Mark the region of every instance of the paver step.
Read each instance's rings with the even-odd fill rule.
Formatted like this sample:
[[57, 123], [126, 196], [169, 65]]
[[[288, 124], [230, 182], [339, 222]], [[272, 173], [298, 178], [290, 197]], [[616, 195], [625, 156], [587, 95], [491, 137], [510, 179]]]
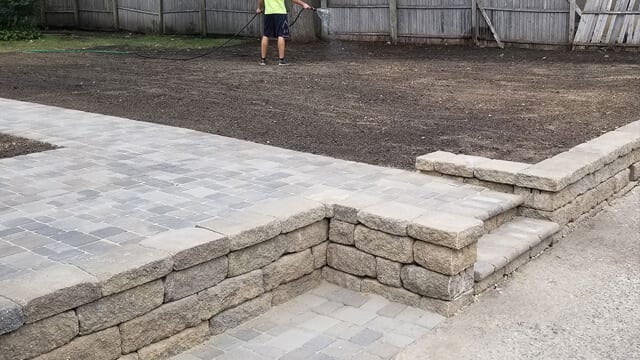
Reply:
[[559, 225], [553, 222], [523, 217], [515, 217], [510, 221], [500, 226], [478, 240], [477, 260], [475, 266], [475, 294], [479, 293], [498, 282], [504, 275], [512, 272], [539, 254], [551, 244], [552, 236], [560, 229]]

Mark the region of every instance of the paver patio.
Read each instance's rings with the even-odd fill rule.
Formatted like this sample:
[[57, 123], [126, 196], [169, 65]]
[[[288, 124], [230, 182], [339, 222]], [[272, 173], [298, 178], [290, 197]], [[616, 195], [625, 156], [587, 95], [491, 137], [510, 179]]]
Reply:
[[146, 238], [169, 230], [192, 227], [210, 219], [223, 218], [259, 202], [296, 195], [312, 198], [333, 194], [356, 193], [367, 194], [381, 199], [415, 205], [427, 210], [435, 210], [475, 217], [484, 220], [514, 206], [514, 196], [490, 191], [483, 188], [401, 170], [363, 164], [297, 152], [184, 129], [10, 100], [0, 99], [0, 132], [48, 142], [63, 147], [56, 150], [0, 160], [0, 280], [10, 278], [20, 272], [36, 271], [58, 263], [73, 263], [91, 255], [104, 254], [124, 244], [135, 244]]

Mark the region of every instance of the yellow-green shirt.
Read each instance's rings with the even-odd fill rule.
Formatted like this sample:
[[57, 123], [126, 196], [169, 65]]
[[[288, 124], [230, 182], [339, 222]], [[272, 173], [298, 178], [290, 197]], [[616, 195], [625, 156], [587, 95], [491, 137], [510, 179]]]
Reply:
[[287, 12], [284, 0], [264, 0], [265, 2], [265, 14], [287, 14]]

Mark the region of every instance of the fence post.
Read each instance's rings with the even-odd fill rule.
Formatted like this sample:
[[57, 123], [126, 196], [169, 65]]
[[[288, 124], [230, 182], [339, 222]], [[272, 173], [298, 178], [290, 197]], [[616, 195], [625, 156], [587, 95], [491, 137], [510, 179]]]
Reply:
[[115, 31], [119, 31], [119, 19], [118, 4], [118, 0], [111, 0], [113, 15], [113, 23], [114, 29]]
[[[321, 37], [323, 40], [327, 40], [329, 36], [329, 30], [328, 28], [329, 24], [327, 20], [323, 21], [321, 21]], [[326, 0], [321, 0], [321, 5], [320, 7], [324, 9], [328, 9], [328, 1]]]
[[572, 46], [574, 41], [575, 35], [576, 12], [576, 0], [570, 0], [570, 4], [569, 25], [569, 46]]
[[397, 7], [397, 0], [389, 0], [389, 10], [390, 32], [391, 44], [397, 44], [398, 38], [398, 30]]
[[201, 0], [200, 3], [200, 24], [201, 36], [206, 37], [207, 35], [206, 11], [206, 0]]
[[80, 26], [79, 13], [79, 0], [74, 0], [73, 3], [74, 9], [73, 7], [74, 15], [74, 20], [76, 28], [79, 28]]
[[47, 21], [47, 11], [46, 13], [47, 1], [45, 0], [41, 0], [42, 4], [41, 8], [40, 21], [42, 25], [42, 26], [46, 28], [48, 26]]
[[159, 32], [160, 34], [164, 34], [164, 28], [163, 9], [163, 0], [158, 0], [158, 6], [159, 26]]
[[477, 8], [477, 0], [471, 0], [471, 6], [472, 6], [471, 10], [472, 30], [473, 34], [472, 35], [473, 41], [475, 46], [479, 46], [478, 37], [479, 29], [478, 29]]

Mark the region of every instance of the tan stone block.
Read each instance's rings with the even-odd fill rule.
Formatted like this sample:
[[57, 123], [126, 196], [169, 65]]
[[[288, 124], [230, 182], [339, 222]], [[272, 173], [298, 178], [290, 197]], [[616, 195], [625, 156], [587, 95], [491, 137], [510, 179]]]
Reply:
[[133, 319], [138, 316], [142, 315], [162, 305], [164, 298], [164, 290], [162, 280], [157, 280], [110, 296], [104, 297], [94, 302], [79, 307], [76, 311], [79, 321], [81, 335], [89, 334], [118, 324]]
[[247, 210], [274, 217], [279, 220], [282, 227], [282, 233], [288, 233], [322, 220], [326, 217], [326, 210], [324, 204], [306, 198], [293, 196], [294, 197], [283, 198], [266, 201], [249, 207]]
[[428, 172], [434, 172], [436, 169], [436, 164], [443, 162], [449, 162], [457, 156], [453, 153], [441, 151], [437, 151], [428, 154], [417, 157], [415, 167], [418, 170]]
[[374, 256], [361, 251], [353, 247], [346, 246], [335, 244], [329, 244], [327, 250], [327, 261], [328, 265], [335, 269], [355, 275], [362, 276], [376, 277], [376, 262]]
[[518, 173], [533, 165], [524, 163], [510, 161], [487, 159], [488, 160], [477, 163], [474, 167], [473, 171], [474, 177], [483, 180], [488, 181], [493, 183], [508, 184], [512, 185], [516, 183]]
[[328, 242], [325, 242], [312, 248], [312, 253], [314, 260], [314, 267], [315, 269], [319, 269], [323, 267], [327, 264], [327, 250]]
[[419, 308], [439, 314], [446, 317], [452, 317], [463, 308], [473, 303], [474, 299], [473, 290], [461, 295], [452, 301], [448, 301], [426, 297], [422, 297], [421, 302], [420, 300]]
[[328, 282], [339, 286], [345, 288], [355, 291], [361, 291], [362, 279], [359, 277], [348, 274], [331, 268], [327, 266], [327, 267], [322, 268], [322, 278]]
[[129, 353], [148, 345], [173, 335], [189, 327], [197, 326], [200, 322], [200, 315], [198, 299], [196, 295], [191, 296], [174, 302], [167, 303], [156, 309], [144, 315], [124, 323], [120, 325], [120, 331], [122, 338], [122, 349], [123, 353]]
[[401, 288], [398, 288], [384, 285], [374, 280], [368, 279], [363, 279], [361, 292], [377, 294], [391, 301], [400, 303], [415, 307], [419, 305], [421, 296]]
[[206, 320], [199, 325], [185, 330], [164, 340], [152, 344], [138, 350], [138, 360], [149, 360], [166, 359], [189, 349], [207, 340], [209, 336], [209, 325]]
[[373, 230], [359, 224], [356, 228], [354, 237], [355, 241], [355, 247], [370, 254], [386, 258], [397, 262], [406, 263], [413, 263], [413, 246], [414, 240], [405, 236], [392, 235], [381, 231]]
[[198, 297], [201, 307], [201, 312], [200, 316], [202, 320], [208, 319], [224, 310], [256, 297], [264, 293], [263, 273], [262, 270], [256, 270], [249, 273], [239, 276], [227, 279], [213, 287], [198, 293]]
[[214, 286], [219, 283], [227, 277], [228, 269], [228, 258], [225, 256], [199, 264], [183, 270], [178, 271], [174, 271], [167, 275], [165, 282], [165, 301], [173, 301], [196, 293], [207, 288]]
[[266, 293], [259, 297], [248, 301], [234, 308], [225, 311], [217, 315], [210, 320], [210, 327], [212, 335], [217, 335], [237, 326], [248, 320], [256, 317], [266, 312], [271, 308], [272, 298], [272, 293]]
[[630, 166], [630, 180], [632, 181], [636, 181], [640, 180], [640, 162], [636, 163], [635, 163]]
[[226, 255], [229, 251], [229, 241], [227, 237], [221, 234], [202, 228], [187, 228], [185, 229], [173, 230], [151, 237], [140, 242], [139, 245], [165, 251], [173, 255], [174, 265], [174, 270], [182, 270], [213, 259]]
[[377, 278], [380, 283], [391, 286], [396, 287], [401, 287], [402, 285], [400, 275], [402, 264], [397, 262], [378, 257], [376, 260]]
[[314, 259], [310, 249], [301, 252], [283, 256], [275, 262], [263, 268], [263, 277], [265, 290], [269, 291], [275, 288], [279, 285], [299, 278], [314, 271]]
[[431, 271], [415, 265], [407, 265], [402, 268], [401, 273], [401, 277], [404, 288], [412, 292], [429, 297], [445, 300], [452, 300], [473, 288], [474, 278], [473, 268], [470, 268], [457, 275], [450, 276]]
[[356, 193], [333, 200], [333, 216], [332, 221], [337, 220], [353, 224], [358, 224], [358, 212], [364, 208], [381, 202], [381, 198]]
[[364, 208], [358, 212], [358, 221], [370, 229], [378, 230], [390, 234], [403, 236], [407, 236], [407, 225], [413, 220], [425, 213], [424, 209], [414, 206], [402, 203], [392, 202], [384, 202]]
[[137, 245], [126, 245], [103, 255], [91, 257], [74, 262], [75, 265], [95, 276], [100, 281], [102, 289], [102, 295], [106, 296], [120, 292], [163, 277], [173, 270], [173, 259], [171, 255], [165, 251], [144, 247]]
[[56, 264], [34, 271], [23, 272], [0, 282], [0, 294], [22, 307], [23, 319], [25, 323], [31, 323], [60, 313], [95, 300], [101, 296], [98, 281], [95, 277], [71, 265]]
[[279, 220], [274, 217], [249, 211], [243, 211], [239, 213], [219, 219], [214, 219], [198, 225], [201, 228], [225, 235], [228, 240], [228, 245], [231, 251], [239, 250], [247, 247], [252, 246], [273, 238], [280, 234], [282, 230], [282, 226]]
[[78, 321], [74, 311], [69, 311], [58, 315], [47, 318], [31, 324], [24, 325], [13, 332], [0, 336], [0, 360], [18, 360], [29, 359], [48, 352], [54, 349], [70, 342], [78, 333]]
[[448, 275], [455, 275], [467, 268], [473, 265], [476, 259], [477, 251], [477, 242], [459, 250], [454, 249], [420, 241], [416, 241], [414, 245], [414, 252], [415, 262], [421, 265], [427, 269]]
[[283, 284], [272, 290], [272, 307], [288, 301], [318, 286], [321, 280], [321, 270], [318, 269], [311, 273], [293, 281]]
[[73, 359], [110, 360], [114, 360], [119, 358], [121, 354], [121, 349], [120, 334], [117, 327], [113, 327], [102, 331], [85, 336], [78, 337], [69, 343], [48, 353], [37, 357], [33, 360], [68, 360]]
[[302, 251], [327, 241], [329, 224], [327, 220], [322, 220], [305, 227], [298, 229], [284, 235], [288, 246], [287, 251], [290, 253]]
[[274, 238], [246, 248], [229, 253], [228, 258], [228, 276], [232, 277], [246, 273], [263, 267], [277, 260], [286, 252], [288, 245], [284, 236], [281, 235]]
[[330, 224], [329, 237], [330, 241], [341, 244], [346, 245], [354, 245], [354, 234], [356, 225], [338, 220], [332, 219]]
[[418, 218], [413, 220], [407, 227], [409, 236], [419, 240], [456, 249], [461, 249], [477, 241], [484, 233], [484, 223], [474, 218], [439, 212], [429, 212]]

